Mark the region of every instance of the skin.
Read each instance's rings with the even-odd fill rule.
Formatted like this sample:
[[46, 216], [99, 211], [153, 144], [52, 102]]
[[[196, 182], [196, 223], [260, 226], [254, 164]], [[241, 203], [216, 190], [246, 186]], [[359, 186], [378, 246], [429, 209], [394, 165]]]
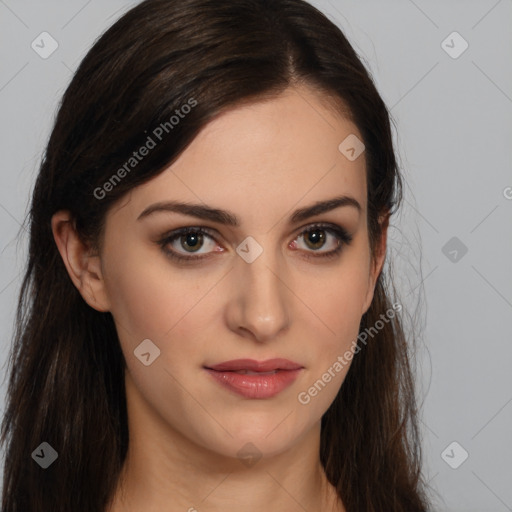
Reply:
[[[319, 457], [321, 417], [333, 402], [350, 366], [346, 366], [305, 406], [296, 396], [311, 387], [350, 347], [357, 336], [361, 318], [372, 302], [375, 284], [385, 259], [387, 218], [375, 259], [371, 259], [367, 227], [365, 154], [351, 162], [337, 148], [350, 133], [363, 138], [355, 125], [335, 112], [317, 93], [303, 86], [289, 89], [276, 98], [228, 110], [208, 124], [179, 158], [156, 178], [134, 189], [108, 212], [101, 253], [95, 255], [78, 239], [67, 211], [56, 212], [52, 220], [53, 235], [70, 276], [86, 302], [96, 310], [112, 312], [128, 368], [125, 376], [130, 438], [128, 457], [110, 511], [235, 511], [242, 505], [247, 512], [344, 510], [322, 468]], [[293, 384], [271, 399], [247, 399], [219, 385], [202, 367], [240, 358], [263, 360], [276, 357], [291, 359], [304, 367]], [[186, 226], [203, 226], [215, 231], [194, 249], [209, 257], [188, 266], [171, 260], [157, 242], [171, 231]], [[238, 228], [171, 212], [155, 213], [137, 221], [138, 215], [151, 204], [167, 200], [200, 203], [230, 211], [241, 220]], [[325, 244], [307, 245], [308, 233], [301, 234], [316, 221], [343, 226], [354, 239], [332, 259], [315, 256], [336, 248], [336, 237], [325, 231]], [[289, 219], [293, 210], [341, 195], [352, 196], [363, 210], [345, 205], [290, 226]], [[162, 351], [150, 366], [144, 366], [133, 352], [143, 339], [150, 339]], [[250, 235], [264, 250], [256, 260], [249, 264], [236, 253], [236, 247]], [[236, 453], [250, 441], [262, 456], [249, 468]], [[196, 254], [178, 239], [166, 246], [183, 255]]]

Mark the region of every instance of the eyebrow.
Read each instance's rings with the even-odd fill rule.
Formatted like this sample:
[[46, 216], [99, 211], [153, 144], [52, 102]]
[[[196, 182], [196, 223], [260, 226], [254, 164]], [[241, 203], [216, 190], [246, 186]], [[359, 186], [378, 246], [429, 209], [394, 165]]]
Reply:
[[[138, 216], [137, 221], [141, 220], [157, 212], [174, 212], [234, 227], [240, 227], [240, 222], [236, 215], [228, 211], [212, 207], [202, 204], [184, 203], [176, 201], [166, 201], [164, 202], [158, 202], [149, 206]], [[359, 202], [354, 197], [343, 195], [334, 198], [317, 202], [309, 206], [295, 210], [290, 217], [289, 223], [291, 224], [303, 221], [309, 218], [335, 209], [341, 207], [349, 206], [354, 208], [361, 212], [362, 208]]]

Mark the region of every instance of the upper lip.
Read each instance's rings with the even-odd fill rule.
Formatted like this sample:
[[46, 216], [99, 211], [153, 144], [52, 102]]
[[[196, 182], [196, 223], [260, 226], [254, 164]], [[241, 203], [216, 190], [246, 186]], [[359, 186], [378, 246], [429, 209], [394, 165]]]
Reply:
[[266, 372], [279, 369], [286, 370], [294, 370], [304, 368], [299, 364], [283, 358], [275, 358], [260, 362], [250, 359], [240, 359], [227, 361], [211, 366], [207, 366], [206, 368], [218, 371], [231, 371], [246, 370], [256, 372]]

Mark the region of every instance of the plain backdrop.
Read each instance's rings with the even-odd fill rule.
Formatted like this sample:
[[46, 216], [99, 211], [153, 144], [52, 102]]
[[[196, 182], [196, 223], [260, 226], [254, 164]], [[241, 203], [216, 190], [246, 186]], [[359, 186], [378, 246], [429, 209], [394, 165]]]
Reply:
[[[417, 355], [417, 382], [422, 411], [424, 473], [437, 493], [437, 510], [451, 512], [512, 512], [512, 335], [512, 67], [512, 0], [447, 1], [405, 0], [336, 0], [312, 2], [342, 29], [370, 71], [394, 121], [396, 149], [406, 184], [403, 212], [393, 220], [389, 235], [389, 254], [394, 260], [403, 303], [421, 334]], [[1, 161], [0, 214], [0, 258], [1, 364], [0, 413], [4, 406], [7, 360], [12, 334], [15, 307], [26, 257], [27, 237], [20, 226], [27, 211], [29, 196], [60, 99], [77, 66], [96, 38], [136, 2], [117, 0], [45, 0], [0, 0], [0, 137]], [[57, 45], [55, 51], [45, 58], [31, 45], [45, 37], [47, 52]]]

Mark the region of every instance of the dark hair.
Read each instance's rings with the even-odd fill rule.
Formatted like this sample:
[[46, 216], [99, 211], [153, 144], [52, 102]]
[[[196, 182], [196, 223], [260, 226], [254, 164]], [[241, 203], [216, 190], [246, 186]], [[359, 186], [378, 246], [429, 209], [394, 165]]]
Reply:
[[[19, 297], [10, 367], [7, 402], [0, 442], [7, 445], [3, 487], [2, 512], [35, 512], [104, 511], [112, 497], [129, 444], [124, 379], [125, 362], [111, 313], [96, 311], [86, 303], [70, 279], [52, 235], [51, 220], [55, 211], [69, 210], [81, 239], [100, 249], [107, 210], [131, 189], [154, 178], [179, 156], [208, 122], [225, 110], [279, 94], [292, 85], [307, 85], [329, 100], [335, 110], [354, 121], [364, 139], [367, 168], [368, 228], [372, 256], [381, 233], [379, 215], [394, 213], [402, 200], [402, 184], [393, 148], [389, 114], [369, 74], [341, 31], [314, 7], [301, 0], [146, 0], [129, 11], [99, 38], [80, 65], [64, 94], [34, 188], [29, 216], [30, 228], [29, 257]], [[418, 512], [428, 510], [422, 477], [417, 412], [408, 347], [399, 315], [395, 315], [358, 353], [335, 400], [322, 418], [320, 458], [326, 473], [349, 512]], [[360, 331], [372, 327], [391, 306], [387, 273], [382, 272], [377, 281], [373, 302], [361, 320]], [[135, 166], [112, 185], [114, 175], [159, 126], [163, 141]], [[30, 455], [44, 440], [58, 451], [58, 460], [43, 471]], [[178, 112], [188, 112], [182, 122], [171, 121]]]

